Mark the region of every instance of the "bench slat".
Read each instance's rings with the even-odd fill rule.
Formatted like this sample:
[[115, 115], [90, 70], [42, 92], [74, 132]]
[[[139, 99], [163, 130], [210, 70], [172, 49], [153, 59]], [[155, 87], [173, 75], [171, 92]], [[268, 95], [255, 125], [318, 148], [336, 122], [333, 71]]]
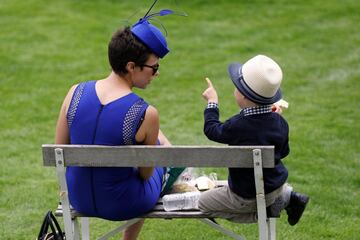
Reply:
[[[198, 210], [189, 210], [173, 211], [169, 212], [158, 210], [154, 210], [140, 217], [143, 218], [163, 218], [167, 219], [176, 218], [207, 218], [210, 216], [206, 214], [205, 214]], [[61, 207], [61, 205], [60, 204], [58, 208], [55, 212], [55, 216], [62, 217], [63, 215], [63, 211]], [[87, 217], [71, 209], [71, 214], [72, 218], [79, 217]]]
[[[158, 204], [152, 211], [143, 215], [142, 218], [164, 218], [168, 219], [173, 218], [207, 218], [210, 216], [208, 215], [203, 213], [199, 210], [194, 209], [190, 210], [183, 210], [173, 211], [169, 212], [165, 211], [162, 204]], [[61, 217], [63, 216], [63, 212], [62, 205], [58, 205], [58, 207], [55, 212], [55, 215]], [[71, 208], [71, 214], [72, 218], [77, 217], [86, 217], [75, 210]]]
[[175, 218], [207, 218], [210, 216], [208, 215], [207, 215], [198, 210], [189, 210], [187, 211], [184, 210], [180, 211], [173, 211], [169, 212], [163, 211], [153, 211], [148, 213], [143, 216], [145, 218], [162, 218], [166, 219]]
[[253, 149], [261, 149], [263, 164], [264, 168], [274, 168], [274, 146], [111, 146], [89, 145], [57, 145], [47, 144], [42, 146], [43, 156], [43, 162], [44, 166], [55, 166], [55, 156], [54, 152], [56, 148], [62, 148], [65, 160], [66, 158], [65, 166], [112, 167], [152, 166], [197, 167], [230, 167], [253, 168]]

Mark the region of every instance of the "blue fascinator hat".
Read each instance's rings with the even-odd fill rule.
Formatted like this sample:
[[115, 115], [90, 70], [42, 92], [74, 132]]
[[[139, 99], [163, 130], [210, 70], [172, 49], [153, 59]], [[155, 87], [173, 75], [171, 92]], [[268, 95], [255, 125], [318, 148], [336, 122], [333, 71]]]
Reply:
[[131, 31], [134, 36], [145, 45], [154, 53], [159, 57], [162, 58], [170, 51], [168, 48], [166, 39], [162, 32], [156, 27], [148, 21], [145, 19], [146, 20], [141, 19], [139, 22], [132, 26], [132, 27]]
[[[140, 19], [137, 23], [132, 26], [131, 31], [134, 36], [147, 47], [155, 54], [159, 57], [162, 58], [170, 51], [168, 47], [166, 39], [163, 33], [155, 26], [148, 21], [155, 16], [163, 16], [176, 13], [169, 9], [164, 9], [157, 13], [149, 14], [152, 8], [158, 0], [155, 0], [152, 5], [143, 18]], [[187, 16], [183, 14], [182, 14], [180, 15]]]

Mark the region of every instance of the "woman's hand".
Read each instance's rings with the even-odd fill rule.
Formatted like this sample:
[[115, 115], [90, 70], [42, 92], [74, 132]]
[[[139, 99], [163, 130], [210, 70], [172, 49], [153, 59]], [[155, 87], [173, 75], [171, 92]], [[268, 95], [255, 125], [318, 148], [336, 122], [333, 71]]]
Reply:
[[208, 84], [208, 88], [202, 93], [203, 98], [209, 102], [218, 103], [218, 98], [217, 93], [215, 89], [212, 84], [212, 83], [209, 78], [206, 78], [207, 84]]

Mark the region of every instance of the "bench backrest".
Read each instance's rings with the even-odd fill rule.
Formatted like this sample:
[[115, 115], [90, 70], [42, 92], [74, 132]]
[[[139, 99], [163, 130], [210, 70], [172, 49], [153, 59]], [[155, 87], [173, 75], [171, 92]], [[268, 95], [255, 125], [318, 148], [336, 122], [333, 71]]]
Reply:
[[56, 156], [60, 154], [64, 161], [63, 166], [78, 166], [109, 167], [123, 167], [146, 166], [162, 166], [166, 167], [170, 166], [179, 167], [227, 167], [254, 168], [253, 158], [255, 149], [261, 156], [263, 168], [274, 168], [274, 146], [147, 146], [110, 146], [88, 145], [62, 145], [46, 144], [42, 146], [44, 166], [56, 166]]

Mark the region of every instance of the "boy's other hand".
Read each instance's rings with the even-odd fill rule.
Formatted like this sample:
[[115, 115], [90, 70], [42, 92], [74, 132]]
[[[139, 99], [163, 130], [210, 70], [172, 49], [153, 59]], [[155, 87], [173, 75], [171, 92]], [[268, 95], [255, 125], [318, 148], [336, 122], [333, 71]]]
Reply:
[[215, 89], [212, 84], [212, 83], [209, 78], [206, 78], [206, 79], [208, 86], [206, 90], [202, 93], [203, 98], [209, 102], [218, 103], [218, 98], [217, 93]]
[[283, 109], [287, 109], [289, 105], [290, 104], [286, 101], [282, 99], [276, 102], [272, 105], [272, 111], [280, 114], [283, 112]]
[[272, 112], [273, 112], [277, 113], [282, 114], [283, 111], [281, 107], [277, 105], [273, 104], [272, 107]]

